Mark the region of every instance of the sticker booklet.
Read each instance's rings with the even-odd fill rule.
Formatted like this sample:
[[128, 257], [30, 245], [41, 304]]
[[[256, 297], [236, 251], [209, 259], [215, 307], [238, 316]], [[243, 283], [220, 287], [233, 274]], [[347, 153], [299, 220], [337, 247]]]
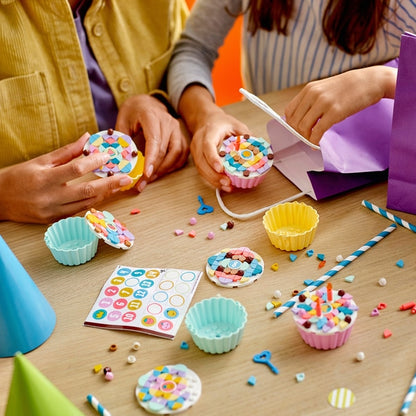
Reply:
[[175, 269], [147, 268], [137, 268], [118, 265], [101, 290], [83, 325], [88, 326], [102, 328], [134, 331], [170, 339], [174, 339], [189, 306], [202, 275], [201, 271]]

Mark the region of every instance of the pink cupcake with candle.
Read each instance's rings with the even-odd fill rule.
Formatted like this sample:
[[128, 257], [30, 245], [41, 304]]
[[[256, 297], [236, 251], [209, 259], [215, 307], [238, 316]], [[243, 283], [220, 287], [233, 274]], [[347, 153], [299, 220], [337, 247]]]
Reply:
[[223, 160], [224, 172], [230, 178], [232, 186], [245, 189], [254, 187], [261, 183], [264, 179], [266, 174], [270, 169], [273, 164], [273, 151], [270, 144], [264, 139], [251, 136], [247, 135], [232, 136], [223, 141], [222, 145], [219, 150], [219, 155]]
[[350, 336], [354, 324], [357, 318], [358, 307], [354, 301], [353, 296], [343, 290], [333, 290], [329, 283], [326, 287], [310, 292], [305, 291], [298, 296], [298, 300], [292, 309], [294, 319], [299, 332], [305, 343], [317, 349], [325, 350], [338, 348], [344, 344]]

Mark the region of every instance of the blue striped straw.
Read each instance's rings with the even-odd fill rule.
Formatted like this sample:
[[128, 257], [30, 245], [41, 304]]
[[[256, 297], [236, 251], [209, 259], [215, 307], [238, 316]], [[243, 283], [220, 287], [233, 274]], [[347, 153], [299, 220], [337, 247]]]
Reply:
[[94, 409], [95, 409], [100, 416], [111, 416], [110, 412], [103, 407], [99, 402], [97, 398], [91, 394], [88, 394], [87, 397], [88, 402], [89, 402]]
[[415, 373], [412, 380], [407, 393], [403, 401], [403, 403], [400, 411], [400, 415], [406, 415], [408, 412], [416, 393], [416, 373]]
[[362, 205], [366, 207], [372, 211], [377, 213], [382, 216], [414, 232], [416, 232], [416, 226], [410, 223], [381, 208], [363, 199], [362, 204]]
[[397, 228], [396, 224], [392, 224], [369, 241], [363, 246], [349, 256], [343, 260], [312, 283], [308, 287], [301, 291], [295, 296], [275, 310], [274, 315], [276, 318], [283, 314], [287, 310], [294, 306], [300, 294], [301, 294], [307, 291], [312, 291], [322, 284], [341, 270], [347, 266], [358, 257], [360, 256]]

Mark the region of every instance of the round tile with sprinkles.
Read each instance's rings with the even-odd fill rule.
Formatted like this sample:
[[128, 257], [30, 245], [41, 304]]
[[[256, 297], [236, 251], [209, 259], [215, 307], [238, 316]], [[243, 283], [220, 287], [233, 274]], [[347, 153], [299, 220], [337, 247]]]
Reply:
[[232, 288], [247, 286], [253, 283], [260, 278], [264, 270], [264, 260], [255, 252], [246, 247], [238, 248], [227, 248], [216, 254], [208, 258], [206, 268], [206, 272], [210, 280], [216, 284], [223, 287]]
[[127, 227], [118, 220], [110, 213], [107, 211], [99, 211], [95, 209], [92, 209], [85, 214], [85, 218], [90, 228], [98, 237], [102, 239], [108, 244], [116, 248], [120, 248], [125, 250], [129, 249], [133, 246], [135, 237], [127, 228]]
[[101, 131], [90, 136], [88, 140], [84, 146], [83, 153], [86, 156], [93, 153], [101, 152], [105, 152], [109, 153], [111, 157], [109, 161], [100, 168], [95, 170], [94, 173], [100, 177], [111, 176], [115, 174], [128, 174], [132, 172], [138, 160], [142, 156], [131, 137], [127, 135], [109, 128], [107, 131]]
[[[251, 136], [247, 135], [232, 136], [223, 141], [221, 148], [219, 150], [219, 156], [223, 158], [223, 163], [225, 172], [230, 178], [235, 180], [233, 184], [238, 187], [247, 187], [247, 180], [251, 180], [253, 186], [257, 185], [259, 181], [269, 170], [273, 163], [273, 151], [270, 144], [264, 139]], [[242, 182], [237, 180], [237, 177], [246, 180]]]
[[136, 397], [140, 405], [149, 412], [155, 414], [175, 414], [184, 411], [197, 402], [201, 394], [201, 382], [198, 375], [181, 363], [176, 365], [170, 365], [160, 366], [139, 377], [135, 392]]

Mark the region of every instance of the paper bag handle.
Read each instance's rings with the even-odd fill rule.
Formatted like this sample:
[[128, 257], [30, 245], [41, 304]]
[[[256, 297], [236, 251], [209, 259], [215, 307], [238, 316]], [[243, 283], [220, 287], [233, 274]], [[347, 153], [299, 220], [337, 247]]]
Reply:
[[246, 214], [237, 214], [229, 210], [225, 205], [222, 199], [221, 194], [219, 189], [216, 189], [216, 195], [218, 203], [223, 211], [228, 215], [236, 219], [242, 220], [246, 220], [252, 218], [261, 214], [273, 207], [280, 204], [293, 201], [307, 194], [305, 192], [301, 192], [283, 200], [271, 205]]

